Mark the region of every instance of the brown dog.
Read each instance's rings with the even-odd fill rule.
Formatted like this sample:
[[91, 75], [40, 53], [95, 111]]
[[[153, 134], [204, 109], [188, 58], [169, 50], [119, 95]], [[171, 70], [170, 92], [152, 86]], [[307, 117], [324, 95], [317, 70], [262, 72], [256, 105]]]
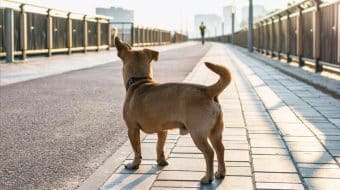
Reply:
[[223, 121], [221, 108], [218, 102], [217, 97], [231, 81], [231, 76], [229, 71], [224, 67], [210, 63], [205, 63], [207, 67], [216, 73], [220, 76], [218, 82], [210, 86], [206, 86], [191, 84], [173, 83], [159, 84], [154, 81], [151, 66], [153, 60], [157, 61], [159, 53], [153, 50], [145, 49], [138, 51], [132, 50], [130, 46], [120, 41], [120, 38], [115, 38], [115, 44], [118, 51], [118, 56], [123, 60], [123, 78], [127, 92], [123, 110], [123, 116], [128, 128], [128, 135], [134, 151], [135, 155], [133, 162], [125, 166], [128, 169], [138, 169], [141, 159], [140, 129], [146, 133], [158, 133], [157, 150], [157, 161], [158, 165], [164, 166], [168, 164], [164, 155], [164, 146], [167, 134], [167, 130], [172, 129], [179, 128], [182, 134], [189, 132], [195, 144], [203, 152], [206, 162], [206, 175], [201, 179], [201, 183], [210, 183], [213, 179], [213, 168], [214, 152], [207, 140], [208, 136], [216, 152], [218, 161], [218, 170], [215, 174], [216, 178], [225, 178], [224, 148], [222, 141]]

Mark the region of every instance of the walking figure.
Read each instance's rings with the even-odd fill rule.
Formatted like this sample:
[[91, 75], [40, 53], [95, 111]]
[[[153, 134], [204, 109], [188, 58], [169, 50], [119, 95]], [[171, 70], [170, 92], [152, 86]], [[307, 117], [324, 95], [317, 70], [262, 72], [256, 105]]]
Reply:
[[202, 46], [203, 44], [204, 46], [205, 40], [204, 38], [206, 26], [205, 25], [202, 21], [201, 24], [199, 28], [201, 33]]

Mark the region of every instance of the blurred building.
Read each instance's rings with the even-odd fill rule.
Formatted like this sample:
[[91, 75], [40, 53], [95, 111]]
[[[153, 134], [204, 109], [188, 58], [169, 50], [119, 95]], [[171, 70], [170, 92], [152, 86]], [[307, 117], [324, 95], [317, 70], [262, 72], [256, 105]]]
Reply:
[[199, 27], [202, 21], [206, 25], [205, 36], [208, 37], [217, 36], [222, 34], [222, 19], [220, 16], [213, 14], [198, 14], [200, 15], [195, 15], [195, 26], [194, 24], [195, 30], [195, 35], [196, 37], [200, 37], [200, 32]]
[[[260, 18], [265, 16], [267, 13], [263, 5], [253, 5], [253, 20], [255, 21]], [[245, 26], [247, 26], [248, 22], [249, 8], [247, 5], [246, 7], [242, 7], [242, 16], [240, 26], [241, 28]]]
[[232, 31], [232, 26], [231, 28], [232, 22], [232, 18], [231, 20], [232, 14], [232, 6], [227, 6], [223, 8], [223, 20], [224, 30], [224, 34], [230, 34]]
[[113, 7], [109, 7], [111, 8], [96, 8], [96, 14], [101, 15], [112, 17], [112, 21], [115, 22], [134, 22], [134, 12], [133, 10], [129, 10], [121, 8]]

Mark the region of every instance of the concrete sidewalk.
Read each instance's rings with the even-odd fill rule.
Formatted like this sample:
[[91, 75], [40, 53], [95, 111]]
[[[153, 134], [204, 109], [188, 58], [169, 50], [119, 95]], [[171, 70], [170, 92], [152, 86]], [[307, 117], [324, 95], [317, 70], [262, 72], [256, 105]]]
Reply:
[[[131, 148], [128, 142], [109, 159], [117, 163], [109, 168], [100, 169], [102, 173], [114, 173], [100, 188], [104, 190], [115, 189], [240, 189], [338, 189], [340, 182], [340, 101], [290, 77], [230, 46], [219, 44], [215, 44], [186, 79], [185, 82], [199, 83], [207, 85], [213, 83], [217, 80], [216, 74], [212, 73], [203, 65], [204, 60], [225, 65], [233, 71], [233, 81], [219, 97], [224, 113], [225, 129], [223, 135], [223, 141], [225, 146], [226, 178], [222, 180], [214, 180], [212, 184], [201, 186], [199, 182], [205, 171], [205, 164], [203, 156], [193, 143], [190, 136], [179, 136], [177, 131], [171, 131], [168, 136], [166, 147], [166, 155], [170, 164], [164, 168], [156, 167], [156, 145], [157, 135], [142, 135], [142, 152], [143, 160], [139, 170], [133, 171], [124, 169], [124, 165], [132, 160]], [[81, 186], [81, 190], [91, 186]]]
[[[51, 57], [40, 57], [30, 58], [24, 62], [20, 62], [12, 64], [0, 64], [0, 86], [2, 86], [15, 83], [39, 78], [63, 73], [76, 70], [84, 69], [108, 63], [118, 61], [118, 57], [116, 55], [116, 51], [113, 46], [110, 51], [89, 52], [85, 54], [83, 53], [76, 53], [69, 55], [55, 55]], [[160, 52], [192, 45], [197, 44], [197, 42], [186, 42], [184, 43], [176, 44], [160, 46], [154, 46], [148, 47], [156, 50]]]

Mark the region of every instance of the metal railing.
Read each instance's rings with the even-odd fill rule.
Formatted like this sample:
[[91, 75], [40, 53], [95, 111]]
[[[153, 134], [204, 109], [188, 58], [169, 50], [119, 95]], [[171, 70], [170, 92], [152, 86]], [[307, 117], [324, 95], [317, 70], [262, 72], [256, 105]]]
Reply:
[[55, 53], [64, 52], [72, 53], [74, 51], [82, 51], [106, 49], [110, 48], [111, 36], [111, 31], [110, 18], [102, 16], [93, 16], [76, 13], [67, 12], [34, 5], [20, 3], [10, 0], [1, 0], [4, 2], [12, 3], [12, 6], [6, 7], [0, 7], [0, 57], [6, 57], [7, 62], [13, 62], [15, 56], [25, 59], [27, 55], [36, 54], [45, 54], [49, 56]]
[[[253, 36], [254, 42], [254, 49], [258, 52], [280, 58], [284, 58], [289, 62], [293, 60], [297, 61], [300, 66], [304, 66], [306, 62], [314, 63], [316, 73], [322, 71], [324, 65], [340, 68], [340, 38], [339, 34], [340, 22], [340, 0], [328, 3], [317, 0], [303, 0], [283, 10], [278, 11], [255, 22], [253, 26], [254, 32]], [[247, 27], [242, 30], [234, 33], [234, 44], [247, 48]], [[220, 36], [208, 39], [209, 40], [231, 43], [232, 37], [230, 34], [225, 36]]]
[[[166, 30], [152, 28], [138, 27], [140, 26], [134, 27], [134, 23], [128, 22], [112, 22], [112, 28], [116, 30], [117, 32], [117, 36], [124, 41], [128, 43], [132, 46], [144, 46], [159, 45], [163, 45], [173, 43], [177, 43], [187, 41], [188, 39], [187, 35], [182, 34], [177, 32], [173, 32]], [[114, 37], [110, 38], [114, 40]], [[110, 44], [114, 45], [114, 43]]]

